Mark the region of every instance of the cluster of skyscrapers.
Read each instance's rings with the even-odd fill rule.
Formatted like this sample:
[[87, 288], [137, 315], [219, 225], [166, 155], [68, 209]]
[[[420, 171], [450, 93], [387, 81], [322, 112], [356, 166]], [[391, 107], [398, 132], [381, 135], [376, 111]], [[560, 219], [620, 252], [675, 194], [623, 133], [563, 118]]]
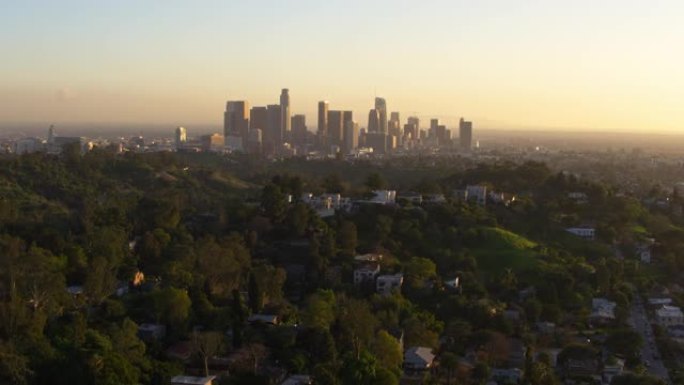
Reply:
[[472, 146], [472, 122], [460, 119], [458, 146], [451, 135], [451, 131], [437, 119], [431, 119], [429, 129], [425, 130], [420, 128], [420, 120], [416, 117], [409, 117], [402, 128], [399, 112], [392, 112], [388, 114], [387, 103], [384, 98], [376, 97], [373, 109], [369, 111], [367, 128], [361, 129], [351, 110], [332, 110], [328, 101], [318, 102], [317, 131], [308, 131], [305, 115], [299, 114], [291, 115], [289, 89], [282, 89], [279, 104], [250, 107], [248, 101], [228, 101], [224, 114], [224, 145], [226, 150], [269, 155], [287, 155], [304, 154], [317, 151], [326, 155], [339, 154], [346, 155], [362, 152], [385, 154], [399, 150], [409, 150], [423, 148], [457, 148], [468, 152]]

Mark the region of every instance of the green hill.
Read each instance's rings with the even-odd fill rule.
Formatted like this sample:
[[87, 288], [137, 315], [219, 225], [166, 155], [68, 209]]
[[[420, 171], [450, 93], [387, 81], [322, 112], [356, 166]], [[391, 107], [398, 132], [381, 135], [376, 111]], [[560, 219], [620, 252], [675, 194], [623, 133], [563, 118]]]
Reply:
[[503, 271], [508, 268], [518, 271], [526, 270], [532, 268], [536, 265], [535, 253], [533, 249], [537, 244], [529, 239], [504, 229], [489, 227], [477, 228], [478, 239], [477, 244], [471, 250], [478, 262], [478, 265], [483, 269], [491, 273], [498, 273]]

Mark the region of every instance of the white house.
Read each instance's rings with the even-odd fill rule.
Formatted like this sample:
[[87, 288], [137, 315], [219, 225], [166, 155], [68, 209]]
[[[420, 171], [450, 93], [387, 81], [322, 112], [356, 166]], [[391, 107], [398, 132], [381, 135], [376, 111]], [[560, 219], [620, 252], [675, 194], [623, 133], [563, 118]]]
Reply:
[[380, 270], [380, 266], [377, 264], [368, 264], [354, 270], [354, 284], [359, 285], [364, 282], [373, 281], [378, 274]]
[[467, 201], [473, 201], [482, 206], [486, 205], [487, 195], [487, 187], [483, 185], [467, 185], [465, 192], [465, 197]]
[[421, 371], [426, 371], [432, 368], [434, 362], [435, 356], [432, 352], [432, 349], [427, 347], [411, 347], [405, 351], [404, 358], [404, 369], [408, 371], [414, 372]]
[[566, 228], [565, 231], [572, 234], [584, 239], [589, 240], [594, 240], [595, 238], [595, 228], [589, 227], [573, 227], [569, 228]]
[[613, 321], [615, 318], [615, 309], [617, 304], [604, 298], [592, 298], [592, 312], [588, 318], [595, 323], [605, 323]]
[[216, 377], [214, 376], [201, 377], [185, 376], [176, 376], [171, 379], [170, 384], [173, 385], [211, 385]]
[[656, 317], [656, 322], [662, 326], [667, 327], [679, 325], [684, 325], [684, 315], [679, 307], [667, 305], [664, 305], [659, 309], [655, 311]]
[[384, 204], [391, 204], [395, 203], [396, 199], [396, 190], [374, 190], [373, 192], [374, 196], [370, 200], [371, 203]]
[[400, 291], [403, 283], [403, 274], [399, 273], [398, 274], [388, 275], [381, 275], [377, 277], [376, 284], [376, 290], [379, 294], [384, 295], [389, 295], [395, 292]]
[[309, 385], [313, 384], [313, 380], [311, 376], [307, 375], [297, 374], [293, 374], [295, 375], [291, 375], [284, 380], [280, 385]]

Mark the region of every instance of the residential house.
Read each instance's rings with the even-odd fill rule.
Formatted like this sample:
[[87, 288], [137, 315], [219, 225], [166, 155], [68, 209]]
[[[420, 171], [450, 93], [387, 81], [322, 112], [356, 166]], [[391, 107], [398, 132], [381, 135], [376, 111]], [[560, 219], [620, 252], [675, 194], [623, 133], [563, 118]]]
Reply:
[[651, 240], [645, 243], [641, 243], [636, 246], [635, 251], [637, 258], [643, 263], [650, 264], [652, 259], [652, 247], [654, 242], [655, 241]]
[[679, 307], [668, 305], [663, 305], [660, 309], [656, 310], [655, 314], [656, 322], [663, 327], [667, 327], [680, 325], [684, 325], [684, 315]]
[[411, 347], [405, 351], [404, 358], [404, 364], [403, 364], [405, 371], [410, 373], [425, 372], [431, 370], [434, 365], [435, 356], [432, 352], [432, 349], [427, 347]]
[[380, 273], [380, 266], [377, 264], [367, 264], [354, 270], [353, 277], [355, 285], [360, 285], [365, 282], [370, 282], [374, 281], [376, 276]]
[[214, 379], [215, 381], [216, 376], [199, 377], [187, 376], [175, 376], [170, 380], [170, 385], [210, 385], [214, 384]]
[[410, 192], [405, 192], [397, 195], [397, 201], [401, 201], [414, 204], [420, 204], [423, 202], [423, 198], [421, 194], [420, 193]]
[[138, 326], [138, 337], [142, 340], [148, 342], [161, 339], [166, 336], [166, 325], [148, 323], [144, 323]]
[[487, 187], [483, 185], [467, 185], [465, 192], [465, 199], [470, 202], [474, 202], [479, 205], [482, 206], [486, 205], [487, 197]]
[[247, 320], [249, 324], [257, 325], [261, 324], [262, 325], [279, 325], [279, 320], [277, 315], [269, 314], [252, 314]]
[[451, 279], [449, 279], [444, 281], [444, 285], [448, 288], [452, 290], [459, 290], [460, 288], [460, 277], [455, 277]]
[[588, 377], [596, 375], [599, 369], [599, 366], [597, 360], [592, 358], [593, 359], [567, 359], [563, 366], [564, 372], [566, 376], [573, 377]]
[[592, 312], [589, 317], [589, 321], [594, 324], [606, 324], [615, 320], [615, 309], [617, 304], [604, 298], [592, 298]]
[[398, 274], [388, 275], [381, 275], [377, 277], [376, 284], [376, 290], [379, 294], [384, 295], [389, 295], [395, 292], [400, 292], [404, 279], [403, 274], [399, 273]]
[[595, 228], [591, 227], [569, 227], [571, 228], [566, 228], [565, 231], [572, 234], [584, 239], [589, 240], [594, 240], [595, 238]]
[[296, 375], [291, 375], [286, 378], [280, 385], [309, 385], [313, 384], [313, 379], [310, 375], [294, 374]]
[[495, 381], [497, 385], [509, 384], [518, 384], [522, 378], [522, 370], [517, 368], [492, 368], [490, 374], [490, 380]]
[[624, 359], [614, 359], [614, 361], [604, 363], [602, 375], [603, 382], [607, 384], [611, 383], [613, 378], [622, 374], [624, 369], [625, 363]]

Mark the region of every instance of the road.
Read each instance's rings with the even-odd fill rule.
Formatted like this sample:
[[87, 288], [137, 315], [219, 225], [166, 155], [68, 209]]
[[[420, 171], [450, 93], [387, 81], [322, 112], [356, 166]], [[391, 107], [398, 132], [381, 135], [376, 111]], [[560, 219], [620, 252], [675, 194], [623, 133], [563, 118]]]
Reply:
[[661, 379], [665, 380], [667, 384], [671, 384], [668, 372], [664, 365], [655, 342], [655, 337], [646, 312], [643, 302], [639, 296], [636, 296], [633, 303], [629, 321], [633, 328], [642, 336], [644, 343], [641, 352], [642, 360], [647, 367], [650, 374]]

